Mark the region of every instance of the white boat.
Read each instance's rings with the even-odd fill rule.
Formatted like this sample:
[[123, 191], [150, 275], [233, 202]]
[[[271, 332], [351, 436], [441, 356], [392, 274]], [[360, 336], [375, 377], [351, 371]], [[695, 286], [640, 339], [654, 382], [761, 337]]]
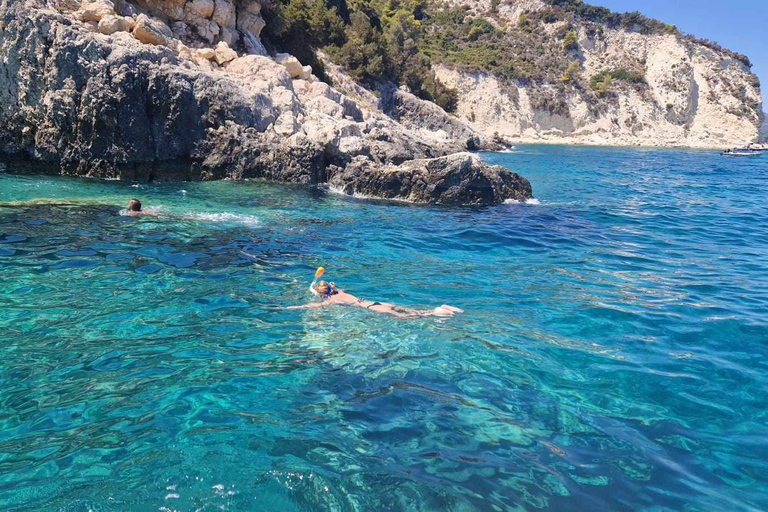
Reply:
[[752, 150], [742, 149], [729, 149], [721, 152], [721, 156], [744, 157], [754, 157], [762, 155], [763, 151]]

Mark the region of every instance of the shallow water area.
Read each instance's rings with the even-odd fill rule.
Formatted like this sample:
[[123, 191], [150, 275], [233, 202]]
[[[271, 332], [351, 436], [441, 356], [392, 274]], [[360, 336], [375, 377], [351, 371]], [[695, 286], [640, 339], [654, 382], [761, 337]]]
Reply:
[[[746, 160], [720, 158], [715, 152], [519, 145], [513, 152], [482, 155], [528, 177], [537, 201], [484, 208], [443, 208], [351, 199], [321, 190], [256, 182], [226, 182], [136, 185], [59, 177], [0, 174], [0, 499], [0, 510], [131, 511], [160, 510], [411, 510], [430, 511], [541, 510], [756, 511], [768, 509], [768, 191], [768, 155]], [[451, 319], [400, 320], [357, 309], [285, 310], [313, 300], [306, 287], [321, 264], [328, 279], [360, 297], [420, 308], [451, 304], [467, 311]], [[164, 217], [128, 217], [123, 210], [133, 196]]]

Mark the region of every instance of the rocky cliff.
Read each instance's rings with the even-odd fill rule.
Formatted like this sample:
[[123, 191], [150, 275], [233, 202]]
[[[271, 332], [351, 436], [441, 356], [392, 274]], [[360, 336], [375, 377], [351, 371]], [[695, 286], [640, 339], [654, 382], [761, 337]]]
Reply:
[[140, 181], [177, 179], [260, 178], [303, 183], [334, 183], [342, 191], [421, 202], [484, 204], [531, 197], [530, 186], [523, 178], [469, 156], [445, 157], [477, 145], [479, 138], [472, 130], [403, 91], [393, 93], [393, 104], [411, 103], [430, 113], [430, 126], [401, 123], [362, 96], [355, 99], [317, 79], [310, 68], [288, 54], [267, 55], [260, 39], [262, 2], [254, 0], [144, 0], [134, 3], [123, 0], [3, 0], [0, 8], [0, 151], [9, 164], [42, 167], [69, 174]]
[[[748, 59], [709, 42], [683, 36], [676, 28], [635, 14], [619, 15], [572, 0], [444, 0], [440, 9], [451, 11], [451, 16], [443, 16], [439, 33], [443, 34], [449, 21], [453, 34], [428, 46], [441, 81], [460, 90], [457, 115], [478, 132], [488, 135], [496, 133], [510, 141], [532, 141], [601, 144], [704, 147], [727, 146], [755, 141], [762, 121], [759, 82], [751, 72]], [[501, 46], [508, 51], [499, 57], [493, 51]], [[533, 57], [525, 55], [534, 47]]]

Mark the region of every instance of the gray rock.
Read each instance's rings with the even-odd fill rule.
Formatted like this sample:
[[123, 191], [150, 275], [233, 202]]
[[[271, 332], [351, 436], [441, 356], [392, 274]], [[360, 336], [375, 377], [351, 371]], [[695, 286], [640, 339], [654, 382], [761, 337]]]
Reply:
[[478, 134], [461, 121], [450, 115], [433, 103], [421, 100], [412, 94], [391, 84], [380, 89], [380, 108], [391, 117], [411, 128], [424, 129], [431, 131], [443, 131], [454, 140], [462, 141], [466, 150], [474, 150], [493, 146], [491, 141], [483, 142]]
[[434, 159], [410, 161], [399, 165], [375, 166], [367, 159], [356, 159], [343, 169], [337, 169], [330, 178], [329, 185], [344, 194], [400, 200], [417, 203], [431, 203], [453, 205], [480, 205], [497, 204], [507, 200], [523, 201], [532, 197], [531, 185], [526, 179], [501, 167], [488, 165], [474, 155], [467, 152]]
[[258, 37], [247, 31], [243, 31], [245, 32], [241, 32], [243, 43], [245, 47], [247, 52], [252, 55], [260, 55], [264, 56], [267, 55], [267, 51], [260, 39]]

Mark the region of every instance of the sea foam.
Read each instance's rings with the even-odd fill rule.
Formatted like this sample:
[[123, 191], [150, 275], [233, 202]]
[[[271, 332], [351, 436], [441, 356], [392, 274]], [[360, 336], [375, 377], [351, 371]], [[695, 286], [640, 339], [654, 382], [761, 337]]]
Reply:
[[515, 199], [509, 199], [505, 200], [503, 204], [512, 205], [510, 204], [515, 204], [536, 205], [540, 205], [541, 203], [538, 199], [534, 198], [531, 198], [524, 201], [520, 201]]

